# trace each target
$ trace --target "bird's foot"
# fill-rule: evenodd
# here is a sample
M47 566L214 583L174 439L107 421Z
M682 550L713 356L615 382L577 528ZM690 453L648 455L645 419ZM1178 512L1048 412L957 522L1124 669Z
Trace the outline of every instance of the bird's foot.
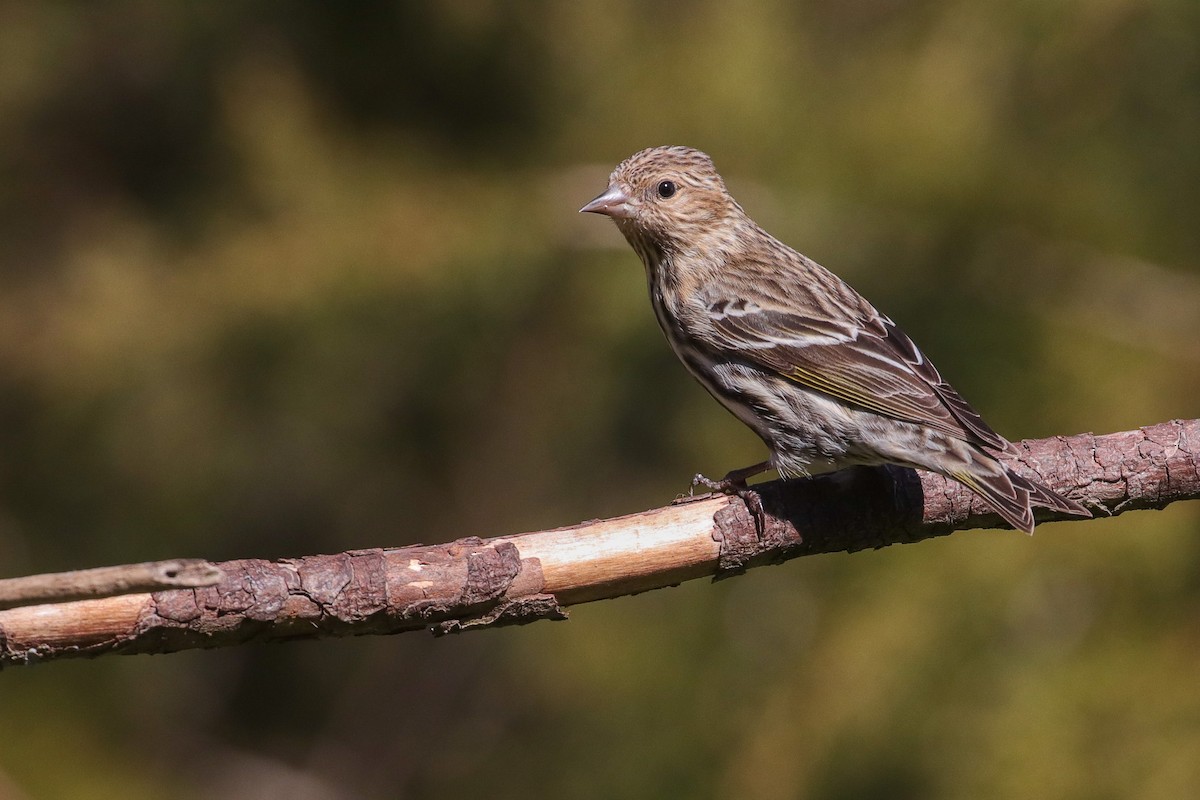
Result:
M694 491L697 486L707 489L710 493L736 496L744 502L754 521L756 533L760 540L764 538L766 523L766 514L760 493L747 485L746 480L735 471L721 480L713 480L699 473L693 477L688 499L694 496Z
M708 499L714 494L730 494L735 493L729 488L733 482L727 477L721 481L713 481L702 474L697 473L693 478L687 491L676 496L671 505L678 505ZM699 494L695 493L698 486L704 488L705 492Z

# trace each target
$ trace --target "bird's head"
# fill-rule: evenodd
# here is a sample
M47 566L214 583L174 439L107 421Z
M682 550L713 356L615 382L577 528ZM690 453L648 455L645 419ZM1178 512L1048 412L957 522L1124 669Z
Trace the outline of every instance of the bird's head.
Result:
M619 164L611 175L606 191L581 208L581 211L609 215L636 250L639 242L647 240L661 248L701 242L741 209L730 196L710 157L701 151L681 146L664 146L642 150Z

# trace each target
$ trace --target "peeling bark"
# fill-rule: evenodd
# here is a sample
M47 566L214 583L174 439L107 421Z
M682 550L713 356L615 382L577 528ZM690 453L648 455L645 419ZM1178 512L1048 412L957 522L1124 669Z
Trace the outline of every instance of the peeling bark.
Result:
M1001 520L964 487L933 474L891 467L848 470L815 480L765 483L759 487L767 517L761 539L743 501L728 497L703 497L637 514L560 529L489 539L471 537L440 545L372 549L272 561L247 559L216 564L225 577L213 586L27 606L0 611L0 667L103 653L159 653L248 642L430 630L438 634L567 617L564 606L644 591L703 576L728 577L758 565L818 553L861 550L944 535L966 528L1003 527ZM1021 471L1090 507L1096 516L1163 507L1174 501L1200 497L1200 420L1172 422L1105 436L1087 434L1021 442ZM1038 520L1079 519L1039 509Z

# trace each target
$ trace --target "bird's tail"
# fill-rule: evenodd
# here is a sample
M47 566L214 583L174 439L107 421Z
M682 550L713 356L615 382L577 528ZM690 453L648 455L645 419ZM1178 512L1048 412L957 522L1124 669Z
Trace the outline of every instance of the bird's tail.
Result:
M976 452L967 468L949 473L950 476L988 501L1002 518L1016 529L1032 534L1035 522L1031 506L1037 505L1061 512L1091 518L1091 512L1082 505L1059 494L1042 485L1019 474L1006 465L996 460L988 454Z

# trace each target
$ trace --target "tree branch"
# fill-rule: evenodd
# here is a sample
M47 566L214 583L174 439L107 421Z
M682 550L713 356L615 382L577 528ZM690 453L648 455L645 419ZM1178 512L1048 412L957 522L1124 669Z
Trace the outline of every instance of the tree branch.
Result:
M273 561L246 559L216 564L225 576L217 586L132 594L0 610L0 667L60 658L118 653L155 653L295 638L395 633L424 628L440 633L566 617L565 606L649 590L704 576L727 577L754 566L817 553L861 550L945 535L960 529L1003 526L1000 520L966 489L937 475L898 468L850 470L815 480L766 483L759 486L768 517L761 540L742 500L726 497L703 497L641 513L564 528L489 539L468 538L441 545L373 549ZM1097 516L1163 507L1176 500L1200 498L1200 420L1170 422L1100 437L1089 434L1021 442L1023 472L1089 506ZM1039 510L1040 521L1071 518Z

